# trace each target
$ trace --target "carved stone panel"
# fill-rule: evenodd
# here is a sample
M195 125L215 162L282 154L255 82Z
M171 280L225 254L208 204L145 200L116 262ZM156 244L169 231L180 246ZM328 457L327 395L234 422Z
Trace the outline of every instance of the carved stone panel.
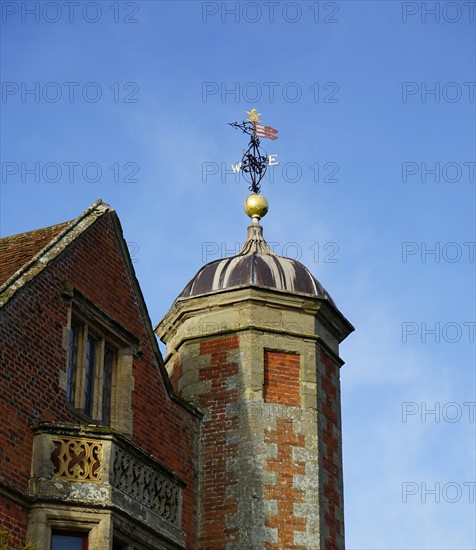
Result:
M133 456L121 449L116 447L113 456L111 479L111 485L137 501L176 527L180 527L180 515L182 491L180 487L152 468L137 460Z
M54 449L51 455L51 459L53 463L55 476L64 479L79 481L101 481L102 443L93 439L56 437L52 440L54 445Z

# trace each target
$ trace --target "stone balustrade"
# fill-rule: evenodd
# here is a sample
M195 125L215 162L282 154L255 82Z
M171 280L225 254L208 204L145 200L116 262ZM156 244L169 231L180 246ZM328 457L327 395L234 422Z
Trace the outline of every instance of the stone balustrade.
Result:
M88 426L53 423L40 423L33 428L34 438L31 477L29 481L29 494L34 501L49 502L59 501L76 507L93 505L120 511L134 518L138 518L150 528L179 543L183 543L184 536L181 530L182 494L185 483L157 460L130 442L127 438L108 428L95 426Z

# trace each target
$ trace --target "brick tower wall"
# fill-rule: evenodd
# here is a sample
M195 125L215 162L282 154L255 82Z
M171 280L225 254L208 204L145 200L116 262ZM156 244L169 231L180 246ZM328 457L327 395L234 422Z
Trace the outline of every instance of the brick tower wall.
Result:
M252 329L225 335L185 342L174 357L169 359L176 391L204 411L200 441L200 549L244 550L258 548L301 550L343 550L342 473L340 446L340 416L338 398L338 365L316 346L316 341L286 336L267 335ZM321 381L318 393L318 376Z
M321 350L319 354L318 368L319 430L319 467L321 474L320 498L322 503L323 513L321 520L322 544L322 550L340 550L345 548L344 534L343 476L342 463L342 438L340 392L340 366L326 351Z

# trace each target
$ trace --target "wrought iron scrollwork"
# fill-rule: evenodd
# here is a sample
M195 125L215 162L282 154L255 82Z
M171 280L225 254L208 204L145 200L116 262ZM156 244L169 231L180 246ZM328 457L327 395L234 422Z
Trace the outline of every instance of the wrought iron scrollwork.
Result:
M244 151L241 163L241 169L245 179L249 184L249 190L254 193L259 193L261 188L260 183L267 171L268 165L268 156L266 152L261 146L260 138L254 135L254 123L249 121L244 121L241 123L234 122L228 124L250 136L250 140L246 151Z

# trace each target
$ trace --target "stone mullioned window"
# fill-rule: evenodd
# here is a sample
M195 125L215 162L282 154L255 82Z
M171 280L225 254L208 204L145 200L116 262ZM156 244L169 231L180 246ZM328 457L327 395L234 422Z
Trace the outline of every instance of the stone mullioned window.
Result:
M67 353L67 365L60 384L66 392L66 400L79 418L99 425L110 426L127 435L132 434L131 393L133 386L132 369L133 359L140 351L139 340L103 312L88 300L78 291L66 282L63 296L69 303L68 324L64 332L64 346Z

